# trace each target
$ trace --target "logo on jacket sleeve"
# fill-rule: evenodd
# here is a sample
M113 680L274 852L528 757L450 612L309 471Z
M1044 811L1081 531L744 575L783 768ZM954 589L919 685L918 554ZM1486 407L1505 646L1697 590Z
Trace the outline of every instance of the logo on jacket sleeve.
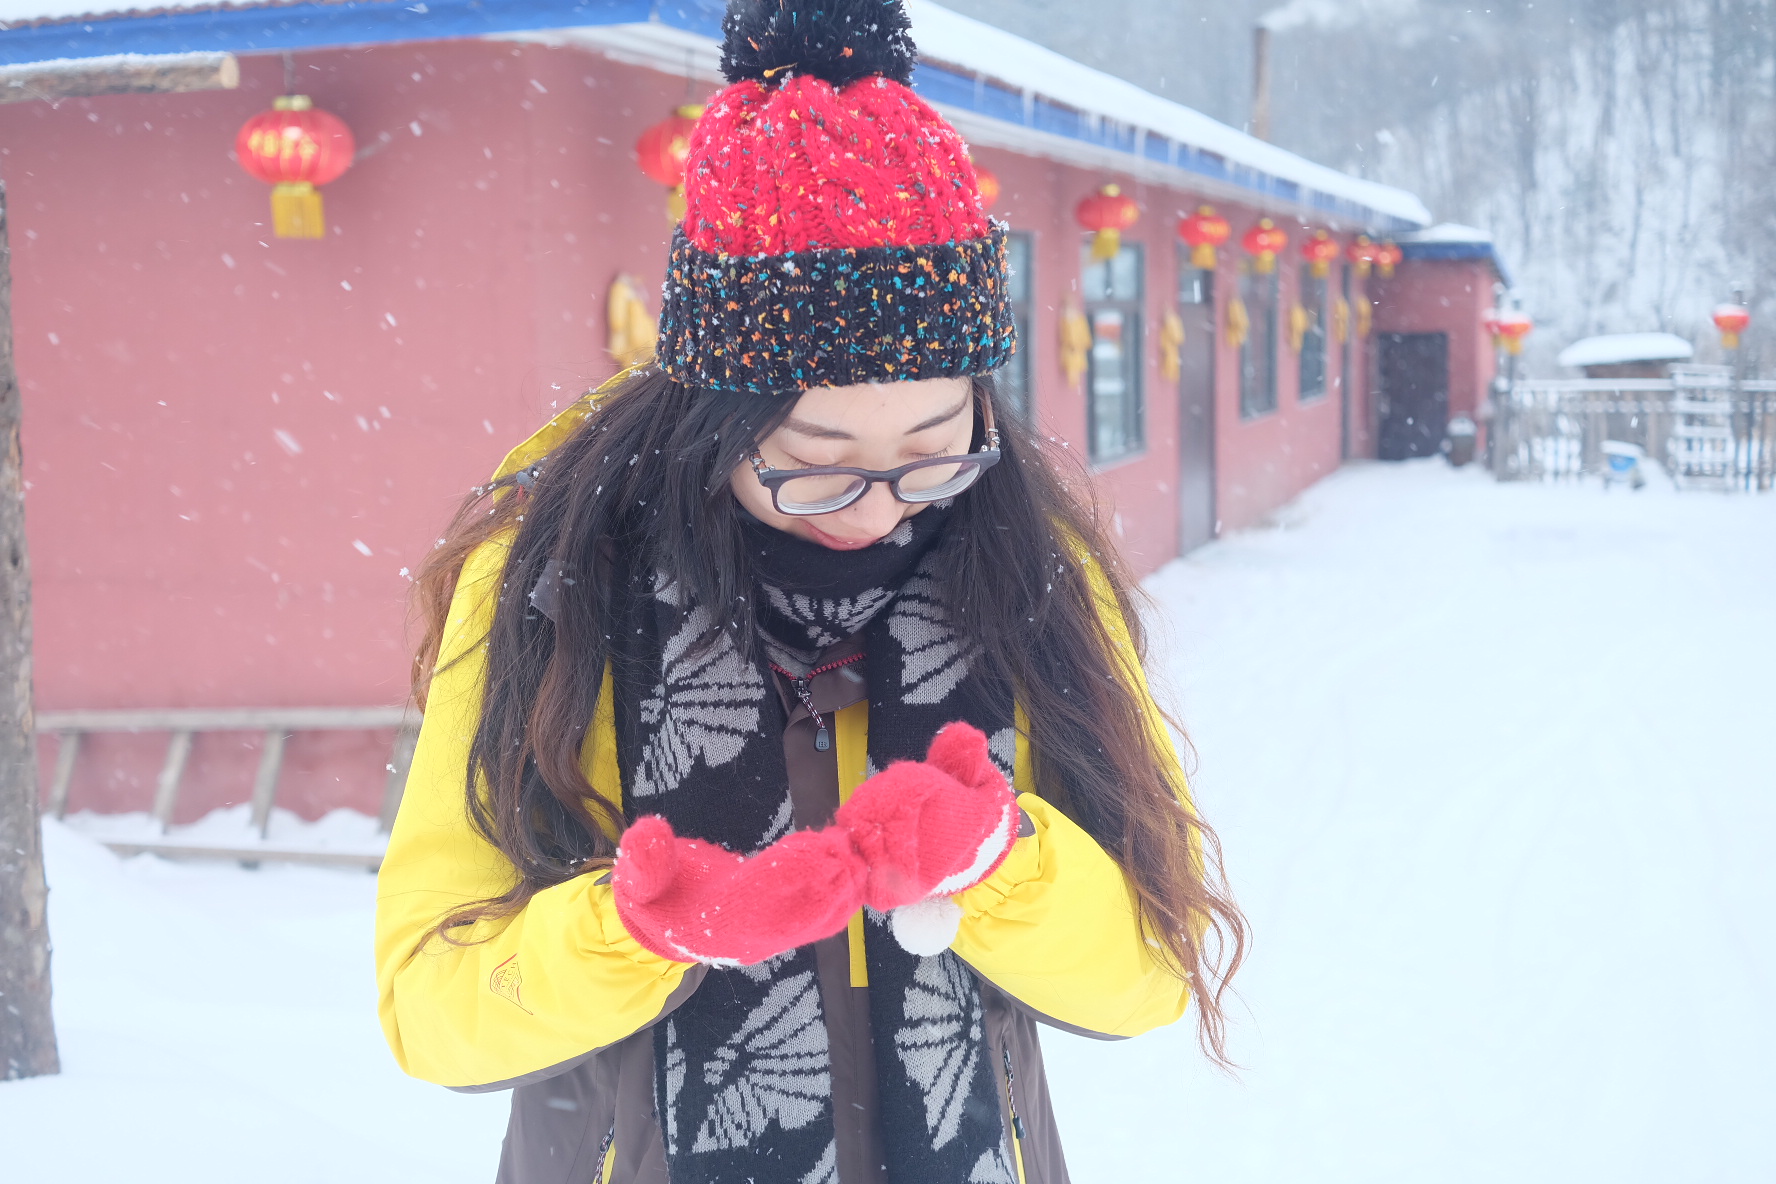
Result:
M535 1014L521 1001L521 976L516 954L495 967L490 976L489 985L492 992L508 1000L528 1014Z

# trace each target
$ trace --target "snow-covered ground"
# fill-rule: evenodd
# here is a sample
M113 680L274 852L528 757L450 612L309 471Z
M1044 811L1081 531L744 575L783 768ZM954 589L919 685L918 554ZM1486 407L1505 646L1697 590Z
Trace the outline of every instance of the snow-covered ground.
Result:
M1164 617L1160 669L1176 689L1200 755L1197 793L1227 842L1232 876L1258 936L1237 1009L1238 1082L1205 1070L1184 1027L1113 1045L1049 1035L1052 1082L1075 1179L1347 1184L1764 1182L1776 1177L1776 950L1776 860L1776 499L1494 484L1433 462L1345 470L1282 514L1280 527L1227 539L1163 570L1148 583ZM460 1096L401 1077L376 1032L369 952L373 878L357 872L118 861L68 826L47 829L62 1077L0 1085L0 1161L18 1180L486 1184L497 1155L505 1098Z
M1172 627L1164 661L1200 753L1199 798L1226 841L1231 874L1257 938L1243 979L1235 1056L1249 1067L1236 1084L1203 1069L1185 1029L1113 1045L1049 1039L1056 1103L1080 1184L1136 1179L1357 1184L1753 1182L1776 1180L1776 859L1776 499L1493 483L1434 461L1342 471L1283 514L1284 528L1225 540L1163 570L1147 583Z

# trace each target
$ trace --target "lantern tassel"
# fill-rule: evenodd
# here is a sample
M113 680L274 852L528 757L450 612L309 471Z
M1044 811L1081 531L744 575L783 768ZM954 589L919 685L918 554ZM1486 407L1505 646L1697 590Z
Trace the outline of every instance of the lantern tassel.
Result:
M1276 266L1276 256L1273 252L1265 251L1254 257L1252 268L1254 273L1266 275L1272 273Z
M276 237L320 239L325 237L326 231L321 193L312 183L306 182L278 183L272 188L271 201L274 233Z
M1114 259L1120 251L1120 230L1116 228L1107 228L1095 231L1092 242L1091 256L1094 261L1104 262Z
M1728 349L1738 349L1740 342L1740 334L1732 331L1722 331L1721 336L1721 340L1723 348Z
M1216 267L1216 251L1213 245L1202 243L1193 248L1191 258L1192 266L1200 270L1213 271Z
M668 192L666 206L669 220L672 224L676 225L685 219L688 207L685 186L681 183L671 188Z

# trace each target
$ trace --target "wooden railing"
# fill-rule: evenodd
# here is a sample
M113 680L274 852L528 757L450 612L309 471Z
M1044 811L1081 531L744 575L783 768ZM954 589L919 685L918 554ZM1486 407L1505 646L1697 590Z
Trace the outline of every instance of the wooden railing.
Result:
M1606 441L1637 445L1651 462L1662 465L1680 488L1769 490L1776 481L1776 381L1734 379L1723 367L1676 367L1667 379L1522 380L1496 397L1490 461L1500 480L1574 480L1603 471Z
M379 835L387 835L398 809L418 734L419 715L405 708L363 708L165 709L43 712L37 716L37 733L57 736L58 744L47 809L53 817L63 818L84 736L95 733L167 733L166 753L156 783L151 813L162 837L133 840L105 840L105 845L120 854L156 853L171 856L236 859L249 864L264 861L299 862L376 868L381 854L269 845L267 839L288 737L298 732L396 730L379 817ZM263 740L259 764L251 789L250 826L260 842L235 846L213 845L165 837L171 826L195 736L212 732L262 732Z

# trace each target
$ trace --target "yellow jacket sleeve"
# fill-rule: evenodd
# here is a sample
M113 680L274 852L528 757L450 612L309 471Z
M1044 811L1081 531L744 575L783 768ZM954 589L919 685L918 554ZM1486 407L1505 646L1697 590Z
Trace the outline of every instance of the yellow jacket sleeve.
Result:
M1186 984L1160 961L1139 926L1136 898L1122 870L1094 839L1051 804L1035 795L1026 724L1020 713L1015 779L1019 803L1035 832L1018 839L1011 854L989 878L955 897L965 911L952 949L984 977L1046 1020L1091 1035L1126 1038L1176 1021L1184 1014L1189 998ZM1102 573L1089 558L1085 562L1126 677L1142 699L1163 758L1177 766L1170 736L1137 661L1128 630Z
M375 944L381 1022L391 1050L407 1074L456 1088L492 1087L535 1074L620 1040L651 1023L696 986L691 966L661 958L638 945L619 923L610 888L588 874L541 891L511 920L476 926L475 944L453 945L431 935L439 918L458 906L506 892L518 879L511 864L471 826L464 804L468 750L479 713L485 669L483 650L504 565L506 542L494 539L471 555L460 577L407 786L379 876ZM598 792L620 801L614 753L603 751L614 735L604 694L582 758Z

